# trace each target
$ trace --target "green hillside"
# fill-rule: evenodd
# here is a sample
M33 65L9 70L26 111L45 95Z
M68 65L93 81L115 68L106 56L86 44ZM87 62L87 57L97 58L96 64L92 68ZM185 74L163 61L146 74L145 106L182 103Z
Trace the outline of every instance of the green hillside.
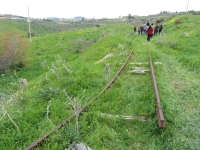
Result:
M177 15L171 16L163 22L163 31L161 35L155 35L148 43L145 35L138 35L133 33L133 26L141 24L141 22L128 23L120 21L110 22L99 28L94 27L84 28L62 32L55 31L50 34L45 30L43 35L33 37L26 60L23 62L25 66L17 71L9 69L2 73L0 77L0 146L2 150L15 149L24 149L37 139L47 133L64 120L75 113L73 109L80 108L92 100L92 102L79 117L77 129L77 120L74 118L68 122L61 128L52 133L47 139L35 148L45 150L62 150L76 143L83 143L95 150L131 150L135 149L140 150L159 150L174 149L187 150L189 149L196 150L200 149L199 138L200 140L200 119L199 115L200 105L200 82L199 78L200 72L200 47L199 43L200 35L200 28L197 27L200 23L200 15ZM136 67L144 67L149 68L149 64L135 65L132 63L149 61L149 51L151 51L153 62L161 62L161 65L154 65L154 69L155 73L163 111L165 118L166 128L162 129L158 128L155 107L156 107L150 72L143 74L136 74L129 72ZM26 36L26 29L23 30L23 25L18 22L0 21L0 36L7 31L12 28L19 30ZM131 52L133 53L125 69L107 91L102 94L99 94L116 74L122 66ZM19 82L20 77L27 80L27 85L23 86ZM122 116L132 116L134 119L126 120ZM138 116L145 116L146 120L141 120ZM94 99L98 94L98 99ZM105 56L111 56L106 59Z

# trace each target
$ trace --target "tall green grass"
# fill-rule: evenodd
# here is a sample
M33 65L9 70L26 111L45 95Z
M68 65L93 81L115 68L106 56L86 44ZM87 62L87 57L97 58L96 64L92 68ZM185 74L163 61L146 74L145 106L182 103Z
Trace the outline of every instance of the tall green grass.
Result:
M146 42L146 35L139 36L133 33L131 25L125 24L108 25L99 29L95 28L81 29L74 31L70 31L34 37L31 46L31 52L27 61L24 69L14 74L11 70L7 70L1 77L0 83L1 87L0 91L1 97L0 105L1 110L7 110L0 113L0 145L1 149L23 149L47 132L53 129L52 125L56 125L74 113L69 100L63 91L64 89L70 97L77 100L78 104L82 106L94 98L108 83L122 66L131 51L133 50L132 56L124 71L116 80L112 86L87 108L85 112L80 115L79 120L79 133L75 129L75 119L72 119L70 122L47 138L44 143L35 149L64 149L77 142L85 143L93 149L106 150L115 149L119 150L148 149L199 149L199 126L200 93L199 66L199 53L198 36L200 32L198 28L193 29L198 23L199 15L184 15L182 16L176 16L164 23L163 34L152 37L151 42ZM155 97L152 86L150 73L140 74L134 74L129 72L135 67L140 67L140 65L132 65L131 62L149 62L148 50L151 50L153 62L162 62L162 65L154 65L158 88L160 93L161 103L165 117L166 129L159 129L157 125L157 119L155 109ZM28 85L24 87L20 86L18 78L27 78ZM136 119L128 120L123 119L123 116L132 116ZM100 62L109 52L114 55ZM148 116L146 121L141 120L136 116ZM177 17L182 22L177 25L174 23ZM101 114L113 115L111 118ZM184 32L188 33L191 36L185 36ZM141 66L149 68L148 64ZM49 112L47 115L47 109L49 105ZM13 121L9 118L8 114L12 117ZM115 118L116 114L120 117Z

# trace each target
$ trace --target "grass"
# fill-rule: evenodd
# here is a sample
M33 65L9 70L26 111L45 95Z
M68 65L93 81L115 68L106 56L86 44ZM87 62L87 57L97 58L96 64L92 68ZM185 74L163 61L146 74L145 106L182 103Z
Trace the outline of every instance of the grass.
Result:
M77 142L85 143L93 149L109 150L112 149L120 150L145 149L155 150L166 149L199 149L200 128L199 111L200 107L199 102L200 98L199 77L199 47L198 42L200 30L195 28L198 23L199 15L183 15L170 19L164 23L164 27L162 35L157 35L152 38L150 43L146 41L146 35L139 36L134 34L131 26L127 24L108 25L100 28L90 28L44 35L38 37L34 37L26 64L26 67L14 74L10 71L5 72L0 81L1 88L0 91L1 97L0 106L4 108L8 113L0 112L0 145L1 149L12 149L24 149L34 141L52 129L52 125L56 125L74 113L68 106L69 101L66 97L63 91L65 89L69 96L78 99L82 106L94 98L107 84L115 75L125 61L130 52L133 50L132 56L124 71L116 80L112 86L87 108L85 112L80 115L79 120L79 132L75 132L75 119L72 119L70 122L46 139L43 144L34 149L63 149ZM155 109L155 97L152 86L150 73L140 74L134 74L129 72L140 65L134 65L130 62L149 62L148 50L151 50L153 62L162 62L162 65L154 65L154 68L159 92L166 123L166 129L159 129L157 126L157 119ZM142 122L140 119L126 120L122 119L124 115L131 116L148 116L147 120ZM21 77L27 79L28 83L27 87L20 87L17 79ZM109 118L101 115L102 113L121 116L118 118ZM113 56L101 62L98 61L112 51ZM180 18L181 23L177 25L175 24L176 18ZM47 118L47 108L49 104L49 112L48 116L52 123ZM185 36L184 32L188 32L190 36ZM15 123L13 123L7 114L9 114ZM141 67L149 67L148 64ZM20 131L16 129L16 124Z

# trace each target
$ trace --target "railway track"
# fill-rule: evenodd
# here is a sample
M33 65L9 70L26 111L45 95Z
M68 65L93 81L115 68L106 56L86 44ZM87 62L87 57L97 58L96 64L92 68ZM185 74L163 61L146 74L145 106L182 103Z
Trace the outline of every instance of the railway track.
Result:
M48 132L44 135L29 145L25 150L31 150L38 145L39 145L47 138L53 133L70 121L71 119L84 112L85 109L93 102L97 100L100 95L104 93L107 89L109 89L116 79L122 72L126 66L132 55L133 51L131 51L125 62L123 64L119 71L116 74L110 82L106 85L104 89L91 100L80 109L77 113L70 116L56 126L50 131ZM155 103L156 101L156 106L155 110L157 114L158 122L158 127L160 128L164 128L166 127L164 117L163 111L161 105L161 103L158 90L155 76L154 71L153 64L150 51L149 49L149 61L150 69L152 80L153 87L156 98Z
M149 57L150 57L149 61L151 74L153 86L154 92L156 96L156 106L157 104L156 109L158 121L158 125L160 128L164 128L166 127L164 122L164 118L163 111L161 107L161 103L159 94L156 81L156 77L155 77L153 65L151 56L150 51L149 49Z

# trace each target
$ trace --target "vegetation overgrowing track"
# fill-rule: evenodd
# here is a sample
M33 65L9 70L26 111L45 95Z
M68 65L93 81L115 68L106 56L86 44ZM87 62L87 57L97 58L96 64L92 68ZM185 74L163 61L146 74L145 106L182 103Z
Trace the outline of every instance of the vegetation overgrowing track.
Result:
M123 64L121 68L114 77L101 92L90 101L81 108L77 113L78 114L74 114L69 117L56 126L55 126L53 130L50 131L43 136L39 138L39 139L35 141L29 146L24 150L30 150L37 146L39 144L51 134L58 129L63 126L73 118L82 113L93 101L97 100L97 98L109 88L110 88L111 84L114 82L117 77L118 76L119 76L125 67L129 60L133 52L132 50L128 57L124 64Z
M42 26L37 26L35 34L40 36L35 36L29 48L26 49L28 53L25 60L22 63L26 66L15 66L5 72L2 72L0 82L0 106L1 110L0 115L0 146L2 150L13 149L24 149L40 137L41 142L37 144L33 149L55 150L73 146L76 143L84 143L94 149L124 149L131 150L136 149L140 150L153 149L200 149L199 139L200 119L199 115L200 103L200 82L199 78L200 70L200 50L199 40L200 30L195 26L200 23L200 15L163 13L153 16L154 20L164 17L163 25L164 29L162 34L154 36L149 43L146 40L146 35L141 35L133 34L133 26L147 20L149 16L144 18L138 17L138 23L134 17L133 24L122 23L125 18L106 20L113 24L102 26L98 30L96 27L78 30L84 26L80 25L67 25L53 24L49 22L40 22ZM6 33L12 29L18 31L23 34L22 38L28 42L26 27L22 21L0 20L0 37L3 37ZM149 48L151 50L153 65L160 96L162 104L158 101L152 85L149 60ZM133 48L134 48L134 53L123 71L109 88L103 94L99 94L111 80L119 70ZM73 114L77 114L74 110L74 101L76 100L78 108L78 112L87 103L92 99L94 99L90 106L86 108L77 121L77 116L73 115L70 121L66 121ZM164 119L159 121L156 114L156 107L159 111L161 105L167 122ZM22 87L18 80L19 78L26 79L28 84ZM53 33L52 29L62 29L69 32ZM158 122L168 127L163 130L158 127ZM135 72L138 68L142 69L146 69L144 73ZM60 129L55 132L54 127L59 127L56 125L60 125ZM102 59L109 54L113 54L110 58ZM65 119L65 125L59 123ZM157 65L157 62L162 62L162 65ZM140 116L146 117L142 121ZM100 96L95 100L96 95ZM176 24L177 19L180 23ZM92 23L96 23L95 19ZM76 124L78 121L78 129ZM133 68L136 70L129 70Z
M133 52L132 50L131 52L127 58L125 62L120 69L113 78L105 87L101 92L86 104L80 109L79 109L77 113L75 113L60 123L56 126L55 126L53 130L50 131L35 141L30 145L26 148L24 149L26 150L30 150L32 149L41 143L55 131L62 127L73 118L82 113L83 113L86 108L93 102L98 99L98 97L102 94L108 89L109 89L112 84L113 84L116 79L121 73L124 69L130 59ZM153 66L150 50L149 51L149 58L150 69L152 80L154 90L156 97L156 109L158 121L158 124L159 128L164 128L166 127L164 121L164 117L163 112L161 107L161 103L157 86Z

